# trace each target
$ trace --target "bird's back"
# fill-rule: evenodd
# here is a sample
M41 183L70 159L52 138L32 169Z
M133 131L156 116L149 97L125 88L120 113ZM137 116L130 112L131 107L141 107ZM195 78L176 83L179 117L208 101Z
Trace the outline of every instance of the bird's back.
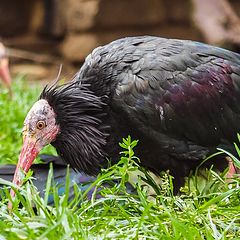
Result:
M160 160L156 162L156 157L169 160L174 158L190 161L199 160L211 152L216 150L216 146L224 146L228 148L236 138L236 134L240 131L240 107L239 103L240 97L240 55L227 50L192 41L168 39L146 36L120 39L102 47L95 49L86 59L85 63L78 74L78 78L90 84L90 89L98 96L108 95L108 107L112 120L112 134L130 134L134 137L139 139L141 147L140 154L148 159L145 165L164 165L166 161ZM155 159L150 161L147 155Z

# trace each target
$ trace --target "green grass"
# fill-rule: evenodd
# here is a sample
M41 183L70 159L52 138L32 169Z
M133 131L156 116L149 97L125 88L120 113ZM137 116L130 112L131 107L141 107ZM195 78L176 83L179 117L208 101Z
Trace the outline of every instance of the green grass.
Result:
M87 190L83 193L76 185L74 199L68 201L68 186L70 181L68 177L66 183L66 194L58 197L56 187L51 180L52 168L47 182L45 198L41 198L34 186L30 183L25 184L17 193L17 197L13 201L13 208L10 215L6 205L11 199L7 189L2 190L2 199L0 203L0 239L136 239L240 239L240 197L239 178L226 182L224 178L225 173L218 174L211 170L206 172L206 180L200 179L194 175L187 181L186 185L182 190L182 194L178 196L173 195L172 177L167 174L163 174L161 185L157 183L152 176L138 166L138 158L133 154L137 143L129 138L124 140L121 146L123 150L121 154L119 163L102 172L93 184L97 189L101 189L102 198L96 199L96 191L90 200L86 198ZM2 92L1 101L1 111L5 114L1 121L0 157L5 161L12 162L16 161L21 143L20 131L23 119L29 107L34 101L39 93L39 88L26 86L20 79L14 86L14 98L11 103L7 99L6 93ZM136 189L136 193L130 195L126 190L126 182L140 170L141 174L133 183ZM48 206L47 201L49 194L53 194L55 206ZM102 184L118 179L118 184L110 184L106 188Z
M24 76L20 76L15 79L13 86L13 90L14 94L10 101L9 96L7 90L0 85L0 145L0 163L16 163L21 146L22 142L21 131L23 126L23 122L28 111L32 105L36 100L40 94L41 90L41 87L35 85L29 85L23 77ZM54 153L54 149L49 147L43 151L46 152L50 152Z

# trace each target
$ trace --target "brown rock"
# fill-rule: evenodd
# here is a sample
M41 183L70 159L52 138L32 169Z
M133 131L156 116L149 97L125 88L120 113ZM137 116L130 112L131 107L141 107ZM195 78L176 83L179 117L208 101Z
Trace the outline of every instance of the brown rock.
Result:
M188 22L190 21L191 13L191 4L190 0L178 1L180 0L168 0L166 1L166 5L168 20L174 22Z
M142 26L158 24L164 21L166 17L165 14L165 10L164 5L162 0L130 0L132 1L126 0L101 0L99 4L99 11L96 17L96 21L100 26L105 27L129 26L133 27L134 26Z
M63 37L65 33L66 27L66 18L65 20L66 14L66 1L64 0L59 1L59 0L46 0L41 2L43 2L44 15L43 20L42 27L40 32L45 35L50 36L56 38Z
M228 48L232 48L236 45L240 46L240 19L234 9L227 0L192 0L193 6L193 21L195 25L203 35L206 42L215 45L223 46L227 46Z
M12 1L6 0L1 0L0 3L0 29L1 37L17 36L15 35L20 34L26 33L29 29L31 21L31 13L32 7L35 5L34 0L10 0Z
M43 79L47 77L49 72L48 70L49 68L43 66L32 64L16 64L11 67L11 73L14 75L19 75L17 74L25 75L27 78L37 80Z
M166 17L164 5L162 0L96 0L67 0L67 4L68 8L66 12L67 29L70 31L75 31L75 32L97 28L103 29L121 27L134 27L150 25L158 24L164 21Z
M240 1L238 0L232 0L228 1L230 2L237 15L240 17Z
M104 45L112 41L123 37L145 35L152 35L164 37L168 37L186 39L199 40L199 32L196 31L189 26L183 25L173 24L171 25L165 25L160 28L158 27L146 28L139 30L132 30L128 29L120 30L116 30L111 32L107 31L108 32L102 32L75 34L69 34L66 38L61 47L61 51L63 56L64 57L72 62L83 62L86 56L95 48L99 46Z
M67 0L67 5L66 18L67 30L70 31L80 31L92 28L95 24L95 18L99 10L99 0L71 0Z
M96 47L101 44L100 43L96 34L79 34L81 35L75 34L77 35L69 35L64 42L61 48L63 56L67 59L73 62L80 62L84 61L85 57Z

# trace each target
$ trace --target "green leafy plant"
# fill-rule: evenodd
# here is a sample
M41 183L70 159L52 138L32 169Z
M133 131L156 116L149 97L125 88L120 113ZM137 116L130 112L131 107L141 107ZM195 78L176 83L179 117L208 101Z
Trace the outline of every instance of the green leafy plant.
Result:
M50 168L48 178L46 180L45 195L41 197L32 182L31 172L26 178L27 182L24 186L16 190L16 198L12 200L9 194L9 186L15 187L10 183L0 179L0 184L7 186L0 191L0 239L129 239L236 239L240 238L240 198L239 177L226 182L225 177L226 172L218 174L211 169L207 171L203 180L198 175L194 174L189 178L180 195L173 195L172 177L168 173L164 173L160 182L149 172L139 167L139 160L135 155L134 151L137 146L137 141L127 137L120 145L122 149L118 163L102 171L87 189L75 184L74 189L74 197L69 200L70 190L70 180L69 170L66 171L65 195L58 195L58 187L53 181L54 169ZM5 116L1 120L3 125L10 127L10 137L6 134L0 141L2 145L11 145L9 151L6 146L0 148L1 157L10 162L14 162L21 146L20 133L22 123L25 113L36 98L39 91L23 84L22 79L14 83L15 100L13 108L7 105L10 101L1 96L1 103L6 114L11 110L9 121ZM13 208L10 214L7 208L8 201L13 201ZM51 196L54 200L53 206L47 202ZM93 194L89 197L90 189L94 189ZM19 136L11 135L18 132ZM1 135L6 130L1 130Z
M20 151L22 142L21 133L25 116L31 107L33 103L37 100L42 88L43 87L38 86L35 84L30 85L23 76L19 76L14 80L12 88L14 94L10 100L8 92L5 88L0 88L0 151L0 163L16 163L18 159L18 155ZM55 153L54 149L48 146L43 152Z

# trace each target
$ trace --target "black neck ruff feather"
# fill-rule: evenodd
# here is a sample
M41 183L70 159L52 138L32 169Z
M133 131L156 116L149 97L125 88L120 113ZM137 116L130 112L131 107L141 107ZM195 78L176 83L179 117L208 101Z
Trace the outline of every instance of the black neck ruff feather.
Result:
M89 89L87 84L82 84L78 81L72 81L63 85L59 86L55 84L51 86L46 86L40 96L40 99L45 99L53 109L56 115L56 120L60 127L60 131L54 142L51 143L56 149L58 153L65 162L70 164L71 167L79 171L82 171L87 174L96 175L99 171L102 164L106 157L105 149L107 135L105 130L109 127L105 125L103 119L107 117L104 111L103 97L98 97L91 91Z

